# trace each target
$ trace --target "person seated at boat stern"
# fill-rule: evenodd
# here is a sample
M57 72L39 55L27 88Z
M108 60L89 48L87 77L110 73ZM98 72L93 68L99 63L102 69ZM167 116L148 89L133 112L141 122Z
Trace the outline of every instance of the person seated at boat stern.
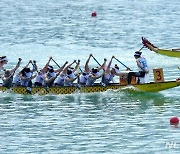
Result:
M116 63L115 65L111 70L111 66L113 58L115 58L115 56L112 56L110 61L105 71L104 78L103 76L102 82L106 85L111 83L109 82L113 82L113 78L116 76L120 76L119 77L121 76L119 68Z
M19 67L22 59L20 57L17 64L13 69L9 70L5 70L3 75L2 78L3 84L2 85L8 88L10 88L12 85L13 77L15 72Z
M103 76L105 72L103 71L103 72L101 75L99 71L103 69L104 70L105 70L106 63L107 59L105 57L104 62L100 67L92 68L87 80L86 85L86 86L90 86L94 85L95 81L100 78L103 77Z
M132 83L131 82L132 75L133 76L138 77L138 79L137 83L148 83L149 81L149 77L148 79L149 74L149 72L146 59L143 57L141 57L142 52L137 51L134 53L134 57L135 57L138 68L139 71L137 72L129 72L128 75L128 84ZM146 77L147 78L146 80L140 81L140 78L144 78L143 79Z

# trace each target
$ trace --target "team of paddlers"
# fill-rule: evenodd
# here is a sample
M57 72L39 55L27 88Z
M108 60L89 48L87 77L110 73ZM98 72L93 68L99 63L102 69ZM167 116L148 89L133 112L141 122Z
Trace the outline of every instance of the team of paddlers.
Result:
M89 62L91 58L91 57L98 62L91 53L85 63L84 70L81 69L80 64L80 60L76 61L75 59L70 65L67 61L60 67L52 57L50 57L45 66L41 69L38 68L35 59L34 61L30 60L26 66L19 72L15 74L15 73L20 66L21 64L22 59L20 57L17 64L13 69L7 70L4 67L5 64L7 64L8 60L6 56L4 56L0 57L0 67L2 82L3 80L2 86L9 88L13 86L23 86L27 87L27 91L31 93L31 87L34 86L43 86L47 87L54 86L72 86L75 84L81 86L81 85L88 86L93 86L96 80L101 78L101 82L100 83L104 86L105 86L113 82L113 78L117 75L120 79L121 77L121 73L119 68L117 64L114 65L116 66L111 66L112 64L112 59L118 59L114 57L116 56L112 56L107 66L106 64L108 59L104 59L104 61L102 65L98 63L99 65L98 67L90 68L89 66ZM135 52L134 56L136 60L139 71L135 72L131 71L128 74L128 82L130 85L131 81L131 77L134 76L143 78L149 73L146 60L144 57L141 57L141 52L136 51L138 52ZM51 60L55 62L59 68L55 70L50 64ZM131 69L127 67L127 70L131 70ZM36 82L33 83L32 80ZM30 66L31 63L32 69ZM75 65L75 67L72 66Z

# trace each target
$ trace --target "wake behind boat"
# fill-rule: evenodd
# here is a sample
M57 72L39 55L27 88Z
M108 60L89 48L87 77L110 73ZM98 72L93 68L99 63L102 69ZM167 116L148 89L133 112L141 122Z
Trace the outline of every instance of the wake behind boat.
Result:
M149 41L145 38L143 37L142 36L142 41L143 45L149 49L149 50L153 51L162 55L165 55L171 57L176 57L180 58L180 48L174 49L161 49L155 46Z

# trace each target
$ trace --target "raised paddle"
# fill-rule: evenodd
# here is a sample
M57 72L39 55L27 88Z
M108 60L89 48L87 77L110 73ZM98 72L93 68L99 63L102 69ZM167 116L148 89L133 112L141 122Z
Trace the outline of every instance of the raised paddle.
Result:
M93 55L92 56L95 61L96 61L99 66L101 66L101 65Z
M51 60L60 68L60 65L52 58Z
M121 64L128 69L130 69L131 72L132 70L119 60L118 59L114 57L114 59L115 59Z

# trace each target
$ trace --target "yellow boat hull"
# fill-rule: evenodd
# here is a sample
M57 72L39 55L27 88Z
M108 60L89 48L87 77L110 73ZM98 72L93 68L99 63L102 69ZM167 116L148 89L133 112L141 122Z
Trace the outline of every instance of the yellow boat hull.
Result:
M165 90L173 88L179 86L180 84L178 81L167 81L169 82L165 82L155 83L153 81L153 83L134 85L133 86L141 91L150 92L156 92Z
M175 51L162 49L158 49L157 51L156 49L156 52L162 55L164 55L172 57L176 57L180 58L180 51Z
M31 94L45 95L46 94L69 94L77 92L84 93L102 92L109 90L107 89L115 90L127 87L127 85L121 85L117 83L118 84L114 84L105 86L100 85L90 86L83 86L80 88L74 87L76 86L68 87L52 87L48 89L47 89L43 87L33 87L32 90ZM176 87L180 85L180 82L176 81L167 81L169 82L153 83L143 84L139 84L131 85L141 91L150 92L156 92L172 88ZM1 86L0 89L0 91L4 91L2 92L8 91L20 94L28 94L26 91L26 87L13 87L9 89L6 88Z

